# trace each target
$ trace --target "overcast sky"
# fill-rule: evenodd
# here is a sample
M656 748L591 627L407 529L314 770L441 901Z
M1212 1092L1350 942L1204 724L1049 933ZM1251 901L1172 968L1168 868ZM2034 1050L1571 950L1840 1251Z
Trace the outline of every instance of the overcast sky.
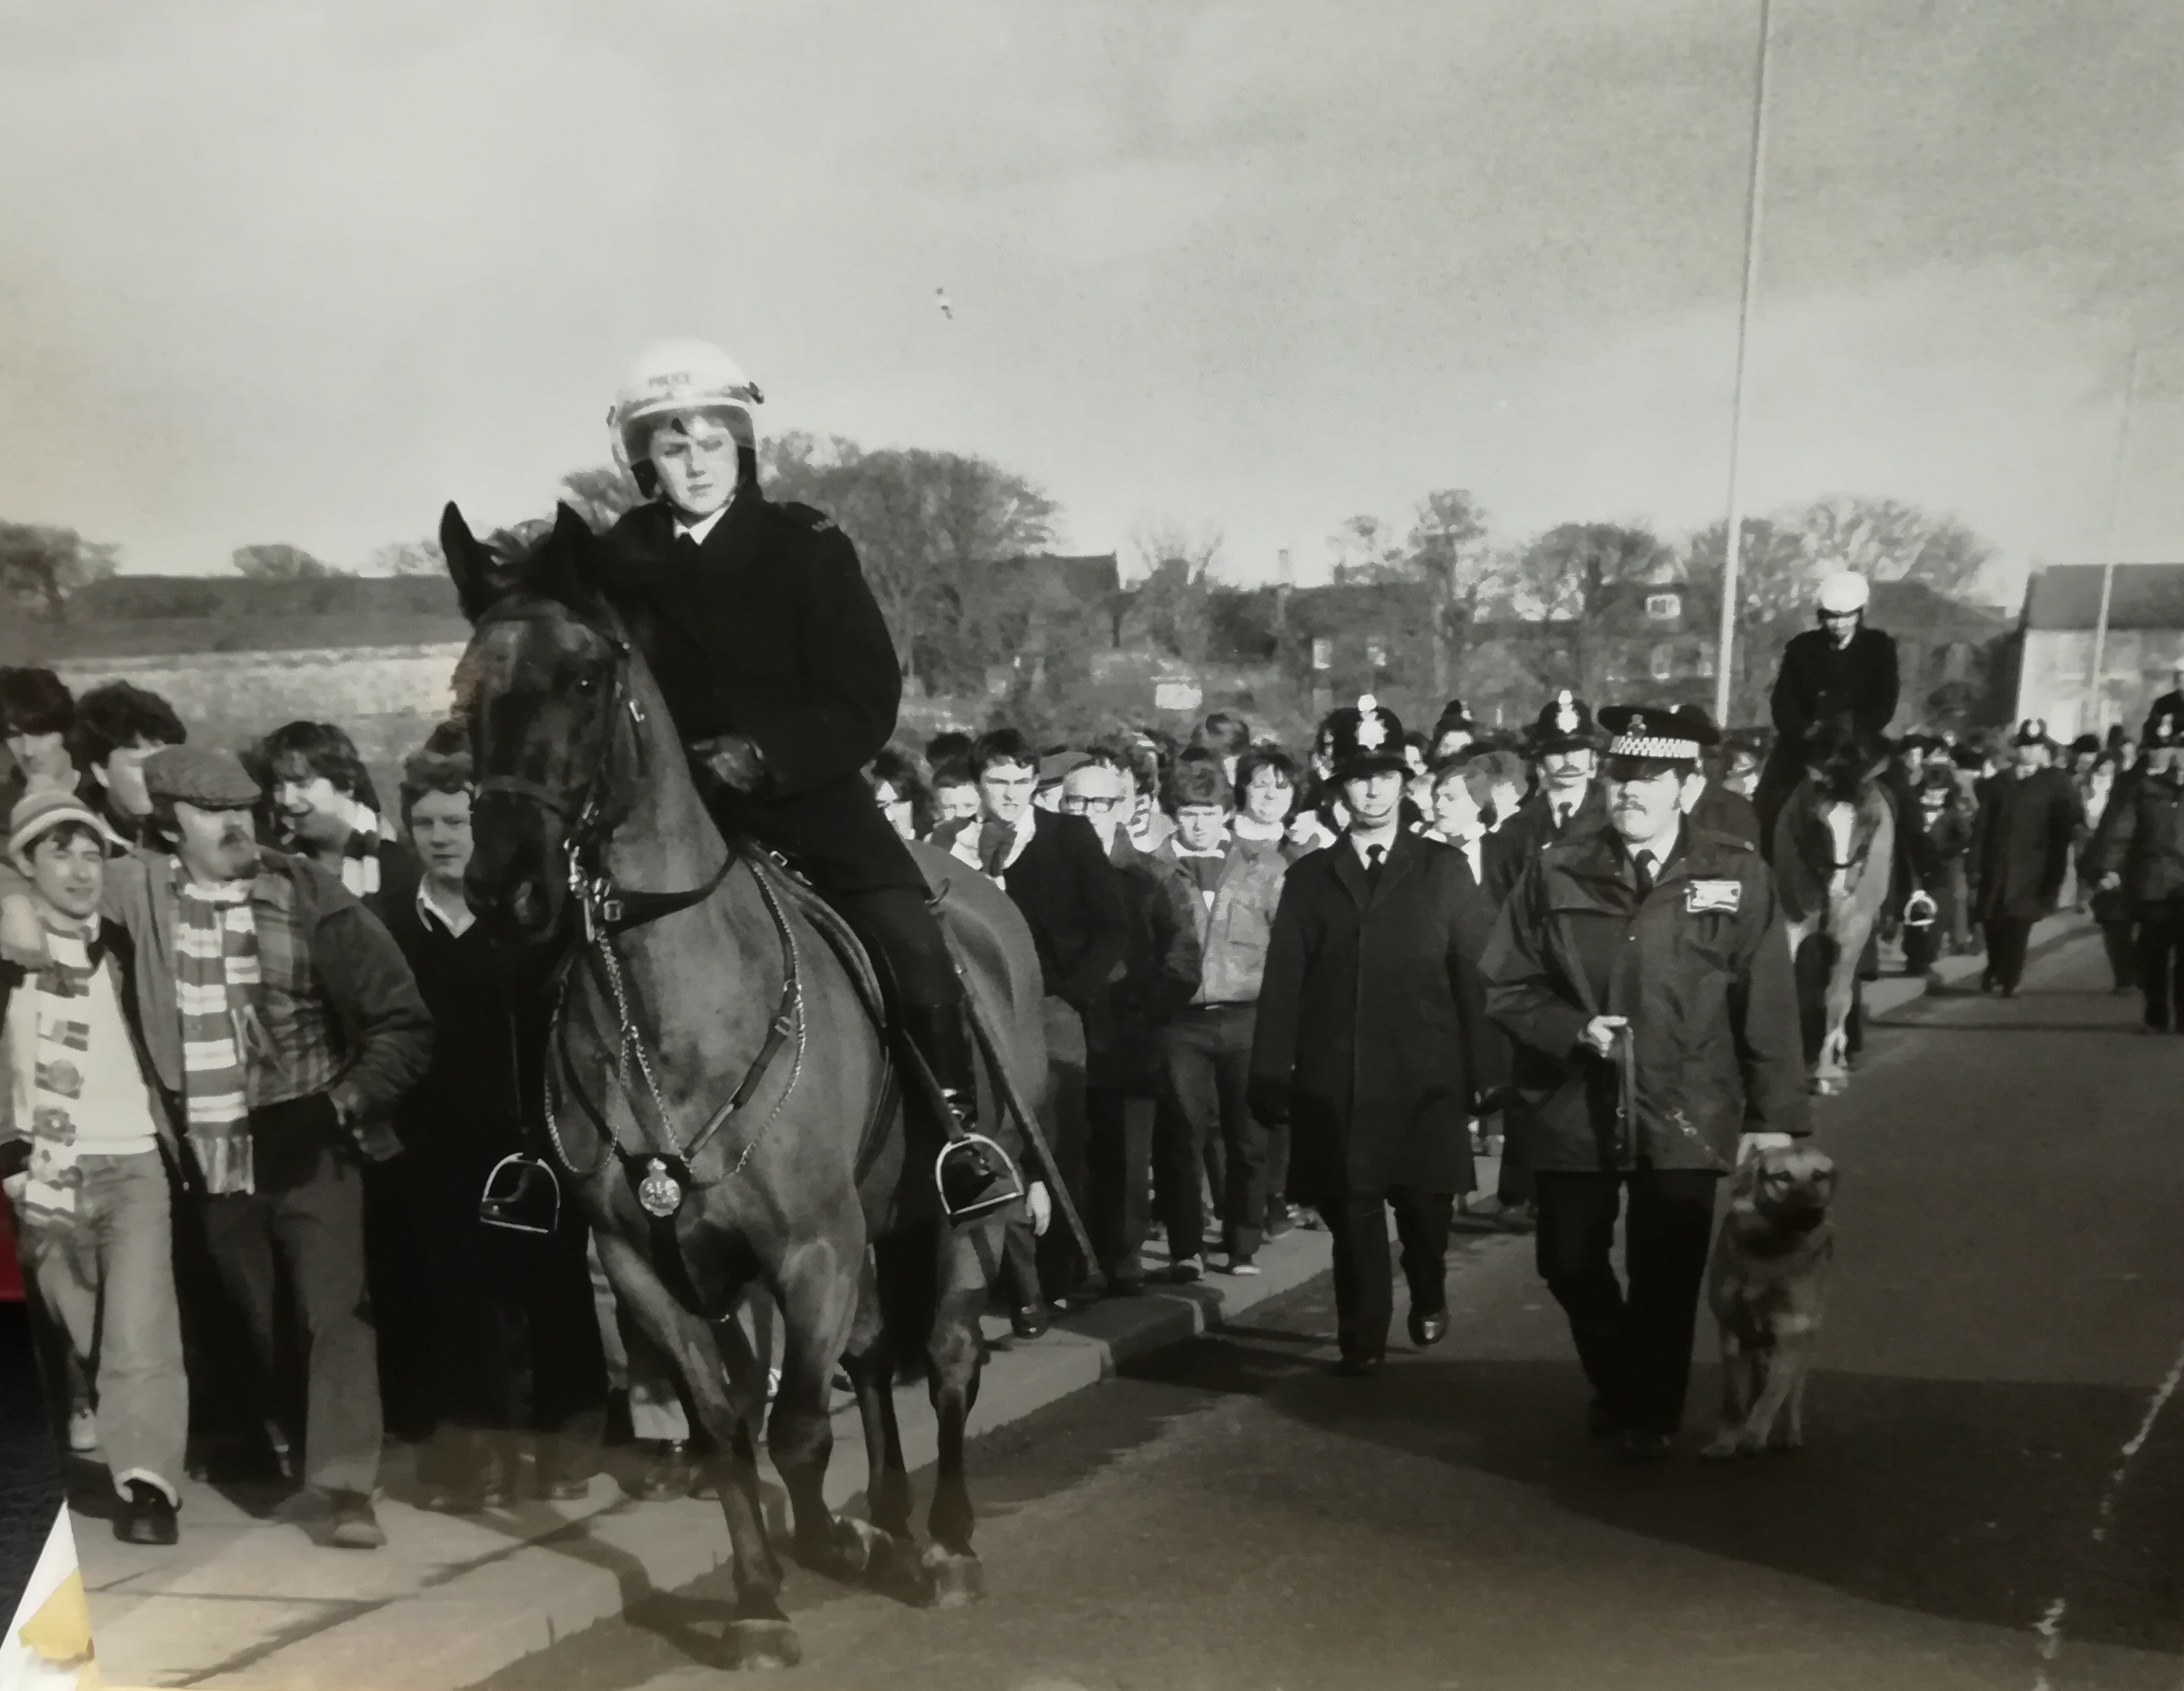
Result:
M1676 533L1718 517L1723 500L1758 0L1255 0L1252 4L702 0L0 0L0 513L120 542L131 570L220 570L237 544L287 540L352 566L379 543L427 533L450 495L486 522L538 511L562 470L605 459L604 409L628 357L651 338L697 333L727 345L768 391L765 425L985 453L1035 478L1063 503L1071 548L1120 549L1146 518L1219 526L1231 576L1263 580L1287 547L1301 581L1324 574L1329 532L1357 511L1399 519L1430 487L1470 487L1513 539L1570 518L1646 521ZM1747 460L1753 509L1841 491L1895 496L1960 515L2003 548L2013 593L2026 563L2099 556L2129 350L2153 348L2124 491L2123 555L2184 558L2184 103L2176 95L2184 11L2174 0L1776 0L1776 92Z

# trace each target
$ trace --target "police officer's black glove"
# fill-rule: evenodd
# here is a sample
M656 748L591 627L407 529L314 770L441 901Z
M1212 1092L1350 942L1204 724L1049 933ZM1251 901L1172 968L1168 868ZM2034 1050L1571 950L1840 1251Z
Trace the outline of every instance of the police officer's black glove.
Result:
M1247 1104L1252 1115L1266 1126L1281 1126L1289 1121L1291 1110L1290 1087L1286 1082L1267 1077L1253 1077L1247 1084Z
M746 735L727 734L695 743L691 748L693 755L717 779L734 791L747 794L757 793L767 784L771 776L758 745Z

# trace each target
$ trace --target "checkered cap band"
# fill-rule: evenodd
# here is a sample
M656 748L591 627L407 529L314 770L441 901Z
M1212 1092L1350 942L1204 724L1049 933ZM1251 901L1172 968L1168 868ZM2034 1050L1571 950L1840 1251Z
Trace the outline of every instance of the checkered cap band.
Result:
M1607 755L1616 757L1632 757L1671 759L1696 759L1701 748L1696 740L1624 735L1611 739Z

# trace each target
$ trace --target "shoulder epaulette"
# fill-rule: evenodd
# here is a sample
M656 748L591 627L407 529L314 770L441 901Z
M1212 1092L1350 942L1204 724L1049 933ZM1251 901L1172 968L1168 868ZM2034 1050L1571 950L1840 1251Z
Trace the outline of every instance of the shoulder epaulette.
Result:
M813 532L824 532L834 530L837 526L833 519L815 508L799 502L769 502L768 508L794 526Z

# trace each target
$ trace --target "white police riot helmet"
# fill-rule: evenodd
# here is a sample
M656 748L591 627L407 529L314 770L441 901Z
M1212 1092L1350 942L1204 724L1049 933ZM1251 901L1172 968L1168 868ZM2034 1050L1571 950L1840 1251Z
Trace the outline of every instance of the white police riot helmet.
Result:
M643 484L649 481L648 446L653 428L666 417L694 412L717 417L738 439L741 453L754 466L759 438L755 412L764 394L738 363L720 348L702 341L681 339L657 342L637 357L620 387L608 417L616 461Z
M1846 615L1862 612L1867 608L1870 594L1869 585L1865 577L1853 571L1843 571L1830 576L1821 583L1817 598L1819 611L1832 615Z

